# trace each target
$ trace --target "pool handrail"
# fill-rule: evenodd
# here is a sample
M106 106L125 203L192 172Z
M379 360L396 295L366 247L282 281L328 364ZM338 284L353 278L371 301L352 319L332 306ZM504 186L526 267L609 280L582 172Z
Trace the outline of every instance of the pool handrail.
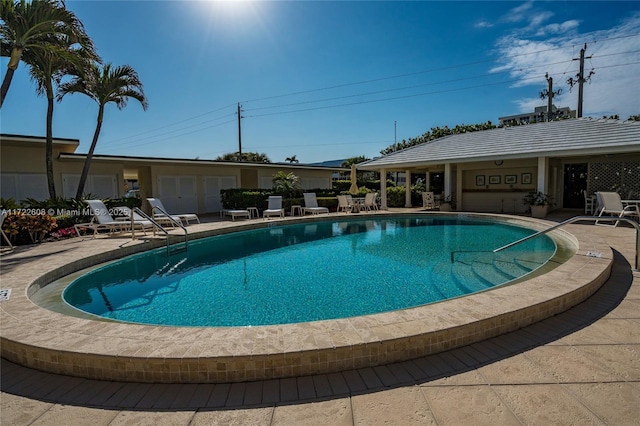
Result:
M514 246L528 240L549 232L567 224L569 224L580 221L607 221L611 222L618 221L624 221L629 223L635 228L636 232L635 264L632 269L637 272L640 271L640 261L639 257L640 243L640 225L633 220L625 217L614 217L586 216L576 216L560 223L540 231L506 245L493 250L494 254L495 253Z
M168 231L154 219L139 208L135 206L131 211L132 218L134 212L140 215L151 222L151 223L165 234L167 245L167 256L170 256L170 240ZM184 245L186 250L188 246L188 232L186 228L180 222L176 221L169 215L160 208L158 207L156 208L166 215L172 222L180 227L185 233L185 238ZM135 238L135 232L132 227L132 239Z

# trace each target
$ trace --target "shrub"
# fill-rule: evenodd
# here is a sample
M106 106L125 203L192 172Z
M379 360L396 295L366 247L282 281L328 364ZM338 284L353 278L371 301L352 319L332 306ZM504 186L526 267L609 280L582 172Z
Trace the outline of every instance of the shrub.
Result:
M9 214L5 219L3 225L3 229L10 239L17 244L24 243L27 235L32 243L42 242L49 232L57 227L56 219L52 216L46 213L40 214L34 214L30 215L20 211L16 211Z

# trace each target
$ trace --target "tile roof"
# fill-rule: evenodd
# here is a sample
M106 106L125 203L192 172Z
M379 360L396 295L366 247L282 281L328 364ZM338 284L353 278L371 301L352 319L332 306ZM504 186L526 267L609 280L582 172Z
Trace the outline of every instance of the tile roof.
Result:
M391 154L358 164L358 169L367 170L374 170L384 167L406 167L422 165L519 158L527 158L543 156L561 156L607 154L626 152L640 153L640 122L606 119L580 118L575 119L499 128L488 130L447 136L433 141L395 152Z

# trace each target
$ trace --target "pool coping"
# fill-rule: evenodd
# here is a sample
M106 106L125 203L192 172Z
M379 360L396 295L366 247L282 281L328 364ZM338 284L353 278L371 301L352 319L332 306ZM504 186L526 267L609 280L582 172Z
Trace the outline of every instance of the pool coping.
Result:
M52 266L11 281L13 291L10 300L0 302L0 347L2 357L25 366L49 372L94 379L154 383L214 383L237 382L328 373L407 360L459 347L512 331L562 312L588 298L608 279L613 261L613 252L605 242L588 232L589 225L567 225L562 233L577 242L578 250L569 260L546 274L515 284L452 300L403 310L350 318L273 326L239 327L170 327L128 324L92 320L68 316L36 306L29 298L37 289L63 276L92 265L163 245L163 240L147 244L135 244L93 255L80 251L67 258L63 266ZM288 223L291 219L268 221L249 221L198 233L201 237L240 230ZM497 217L508 222L528 225L536 229L548 228L549 222L516 216L500 215L446 213L468 217ZM305 222L326 219L322 216L293 219ZM375 216L396 215L402 213L379 213Z

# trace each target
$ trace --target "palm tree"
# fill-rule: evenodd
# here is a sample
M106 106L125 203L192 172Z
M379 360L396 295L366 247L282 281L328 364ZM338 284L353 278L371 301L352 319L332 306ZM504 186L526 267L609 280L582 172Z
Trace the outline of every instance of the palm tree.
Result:
M299 163L299 160L297 159L297 155L292 155L294 156L288 157L284 160L288 162L291 163Z
M36 94L45 95L48 103L46 122L46 149L45 156L48 186L50 198L55 198L56 194L53 169L53 142L52 127L54 103L54 86L58 86L64 76L72 73L76 73L86 65L89 61L97 59L91 41L86 37L79 40L70 37L50 35L41 42L56 47L52 49L35 49L23 52L23 61L28 65L31 78L36 84ZM88 50L83 46L89 46Z
M13 76L24 55L30 52L49 52L58 50L57 44L51 42L64 38L69 38L72 42L82 42L85 49L94 50L90 40L86 35L82 24L76 16L65 8L64 0L33 0L29 2L22 0L2 0L0 10L0 56L10 57L7 69L0 91L0 109L5 99Z
M94 61L79 75L74 76L70 81L59 85L57 100L61 101L65 94L82 93L94 100L99 105L96 127L91 145L84 163L75 199L81 199L95 148L97 144L103 121L104 111L106 103L113 102L121 110L127 105L129 97L139 101L146 112L148 103L143 90L143 86L136 71L128 65L113 67L109 62L102 66Z

